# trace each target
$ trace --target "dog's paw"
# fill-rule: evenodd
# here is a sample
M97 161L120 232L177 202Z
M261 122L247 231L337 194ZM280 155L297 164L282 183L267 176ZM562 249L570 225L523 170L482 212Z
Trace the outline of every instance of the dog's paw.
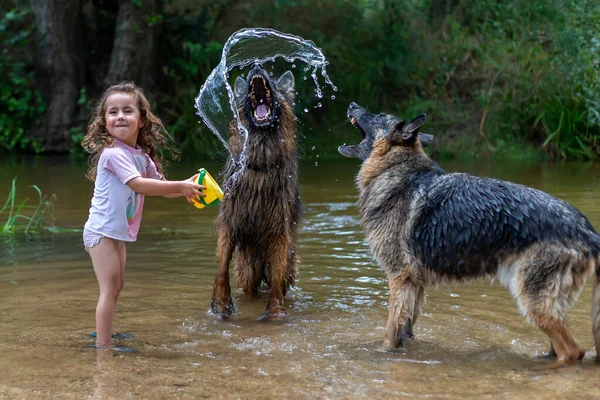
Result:
M264 318L272 320L278 320L284 318L286 314L285 308L283 302L279 300L270 299L263 317Z
M403 347L403 341L401 335L400 337L396 337L392 339L386 338L388 337L384 338L383 344L383 348L387 351L391 351L391 352L395 351L399 348Z
M213 314L218 316L222 318L228 318L235 313L235 307L231 298L223 301L212 299L210 304L210 308Z
M285 309L281 308L273 308L275 309L267 310L261 319L275 320L279 320L283 319L286 315Z

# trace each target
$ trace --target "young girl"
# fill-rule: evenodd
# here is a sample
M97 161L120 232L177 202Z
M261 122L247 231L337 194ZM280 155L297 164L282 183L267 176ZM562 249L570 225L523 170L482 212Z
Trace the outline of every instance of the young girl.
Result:
M100 289L100 294L96 310L96 347L125 351L133 349L113 345L111 338L112 326L119 294L123 288L126 259L126 242L136 241L141 219L145 195L160 195L166 197L184 196L190 202L192 197L205 196L199 191L206 188L193 182L196 176L182 181L165 180L158 146L166 148L175 156L175 151L164 142L171 139L160 119L151 112L150 104L139 87L126 82L108 88L95 108L82 145L91 154L90 168L86 176L95 183L89 216L84 228L83 237L85 248L89 252Z

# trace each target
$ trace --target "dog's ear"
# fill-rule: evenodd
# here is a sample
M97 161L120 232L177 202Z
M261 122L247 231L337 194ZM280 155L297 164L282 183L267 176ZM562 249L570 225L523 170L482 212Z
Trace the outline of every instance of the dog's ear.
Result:
M235 82L234 87L234 92L236 99L240 99L244 98L247 94L247 92L248 86L246 82L242 77L238 76Z
M295 80L294 76L291 71L287 71L277 80L276 85L279 90L284 93L293 94L295 84Z
M424 123L426 119L426 114L424 113L419 115L411 120L407 121L402 121L397 124L390 135L390 140L391 144L407 146L413 145L419 137L419 129Z

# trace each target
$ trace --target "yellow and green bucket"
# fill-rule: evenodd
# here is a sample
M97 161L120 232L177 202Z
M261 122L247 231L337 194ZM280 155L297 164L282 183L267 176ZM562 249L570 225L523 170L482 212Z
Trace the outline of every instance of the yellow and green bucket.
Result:
M197 200L193 198L191 200L196 208L201 209L207 206L216 206L222 200L223 196L223 192L222 190L214 179L208 172L205 168L200 168L198 171L198 176L195 183L205 186L206 189L201 191L207 196L203 197L198 197Z

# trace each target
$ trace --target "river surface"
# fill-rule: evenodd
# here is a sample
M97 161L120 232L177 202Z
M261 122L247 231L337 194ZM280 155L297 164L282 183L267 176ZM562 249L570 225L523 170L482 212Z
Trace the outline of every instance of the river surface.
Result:
M405 398L452 399L493 399L600 398L600 365L595 365L590 316L591 289L589 284L569 315L574 334L587 353L580 365L551 371L539 371L534 368L548 362L537 357L548 348L548 337L525 322L509 292L496 283L428 287L424 314L415 329L416 337L405 341L405 347L394 353L381 350L388 310L388 290L386 278L369 254L359 222L354 181L359 162L341 159L329 161L304 161L301 166L301 194L306 210L297 248L302 261L297 286L287 297L288 315L281 321L258 320L266 308L266 299L246 300L236 290L240 315L229 320L220 320L208 312L216 270L214 221L216 209L197 210L181 199L147 198L138 242L129 245L125 287L118 304L114 330L134 334L136 338L120 342L138 350L131 354L98 352L90 349L98 287L87 253L82 248L81 232L0 237L0 399L74 399L97 398L136 399L192 399L203 398L250 399L292 398L305 399ZM86 219L93 186L83 178L85 164L52 157L0 161L0 205L4 204L13 176L18 176L17 200L37 196L27 185L37 184L44 193L58 196L51 219L56 227L81 229ZM600 166L591 164L531 164L473 161L465 163L442 161L442 168L509 180L542 189L575 205L600 229ZM203 166L216 176L223 163L198 160L194 163L182 162L168 169L170 179L184 179Z

